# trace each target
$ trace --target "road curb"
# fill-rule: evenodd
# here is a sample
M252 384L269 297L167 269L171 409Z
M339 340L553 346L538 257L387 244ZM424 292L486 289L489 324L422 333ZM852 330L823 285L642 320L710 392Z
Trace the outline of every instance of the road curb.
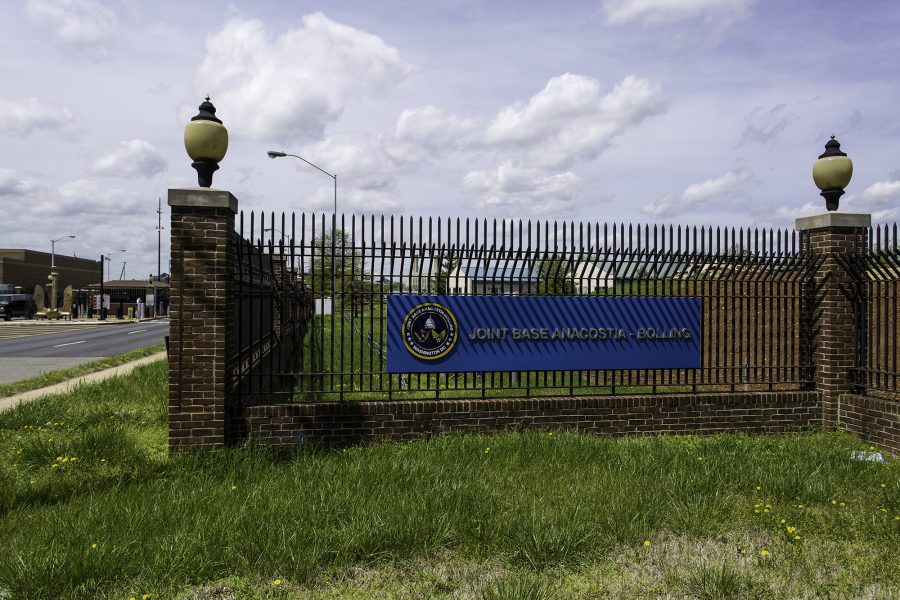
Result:
M10 409L22 403L34 400L48 395L66 393L78 386L92 383L115 377L127 375L137 367L164 359L168 356L165 350L157 353L120 365L74 378L60 383L0 399L0 412Z

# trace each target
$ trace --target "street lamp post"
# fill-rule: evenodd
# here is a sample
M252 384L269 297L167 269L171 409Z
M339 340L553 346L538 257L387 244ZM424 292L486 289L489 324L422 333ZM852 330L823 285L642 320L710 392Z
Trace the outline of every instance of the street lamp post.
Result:
M51 270L55 268L55 243L67 238L73 239L77 236L74 235L66 235L51 241Z
M332 245L336 243L334 236L335 235L337 219L337 174L330 173L304 158L298 155L277 151L268 151L267 155L272 159L289 156L296 158L313 167L319 171L333 179L334 189L334 206L332 236ZM336 297L336 261L334 256L332 256L332 310L334 310L334 305Z
M328 172L302 157L298 155L277 151L268 151L267 154L271 159L282 157L290 156L298 159L313 167L333 179L334 187L334 214L337 215L337 175Z
M51 313L55 314L57 306L58 273L56 272L55 265L55 243L67 238L73 239L77 236L73 235L66 235L59 238L51 240L51 270L48 279L50 283L50 305Z
M103 261L105 257L107 264L107 274L106 278L111 281L111 267L112 259L111 257L113 250L101 255L101 295L100 297L101 313L100 319L105 321L106 317L103 294ZM124 249L115 250L122 253L127 251Z
M161 208L161 198L158 198L158 208L157 212L158 216L158 223L157 227L158 237L158 259L156 276L153 280L153 291L152 291L154 300L153 311L153 316L157 318L159 305L157 293L157 283L160 277L161 271L161 232L163 228L161 224L161 217L162 213Z

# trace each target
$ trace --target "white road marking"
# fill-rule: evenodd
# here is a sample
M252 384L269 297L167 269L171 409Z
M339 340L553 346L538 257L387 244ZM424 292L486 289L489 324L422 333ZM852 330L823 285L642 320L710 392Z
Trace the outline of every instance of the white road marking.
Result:
M146 332L148 330L134 330L136 331L129 332L128 335L129 335L142 332Z
M85 340L81 340L83 341L79 341L61 344L53 346L54 347L61 347L78 344L84 343L87 341Z

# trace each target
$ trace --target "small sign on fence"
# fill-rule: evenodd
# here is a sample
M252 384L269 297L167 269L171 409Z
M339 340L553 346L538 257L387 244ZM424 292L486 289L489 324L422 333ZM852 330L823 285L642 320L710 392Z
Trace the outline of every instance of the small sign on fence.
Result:
M560 370L700 368L702 299L661 297L499 296L445 296L397 294L388 297L387 372L545 371Z

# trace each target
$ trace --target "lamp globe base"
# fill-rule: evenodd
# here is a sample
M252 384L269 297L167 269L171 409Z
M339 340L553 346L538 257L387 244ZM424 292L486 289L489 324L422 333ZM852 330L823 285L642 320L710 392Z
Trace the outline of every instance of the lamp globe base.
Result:
M819 194L826 200L826 209L829 211L834 211L838 210L839 202L840 197L845 193L843 189L830 189L824 190Z
M192 167L198 172L198 186L207 188L211 187L214 172L219 169L219 164L215 161L207 159L201 159L193 162Z

